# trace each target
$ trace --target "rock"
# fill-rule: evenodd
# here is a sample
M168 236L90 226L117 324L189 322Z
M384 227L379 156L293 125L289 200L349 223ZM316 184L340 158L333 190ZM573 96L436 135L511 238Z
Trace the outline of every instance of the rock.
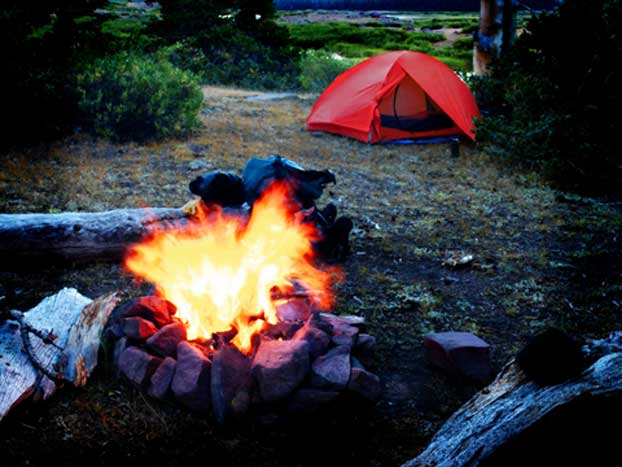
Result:
M359 334L356 344L353 349L353 354L357 356L362 363L367 366L371 366L373 362L375 352L376 344L376 338L368 334Z
M130 382L143 389L147 387L149 380L161 362L160 358L155 357L136 347L127 347L121 354L119 360L119 370Z
M308 320L303 327L296 332L292 338L294 340L298 340L306 342L308 345L311 360L314 360L325 352L329 345L331 340L330 336L325 332L319 329L314 326L312 320Z
M176 307L168 301L154 295L152 296L145 296L133 300L126 305L127 309L124 314L125 317L130 317L137 316L149 320L159 328L169 323L176 311Z
M275 401L286 397L296 389L304 379L309 369L309 348L306 342L298 340L262 341L255 355L252 365L252 373L257 383L261 398L265 401Z
M365 367L361 361L355 357L351 355L351 366L354 370L354 368L365 369Z
M424 344L429 361L434 365L447 371L452 374L465 377L480 382L486 381L492 374L492 369L490 361L490 345L472 333L466 332L443 332L429 334L424 337Z
M122 328L124 335L129 338L142 340L146 340L157 332L156 326L151 322L136 316L135 317L125 318L123 320Z
M168 394L175 371L176 367L176 360L170 357L166 357L160 364L150 379L150 384L147 392L149 396L162 400L165 399Z
M163 356L167 356L176 357L177 346L181 341L185 341L187 337L186 327L180 321L174 321L164 326L149 338L146 342L147 348L157 354Z
M334 348L324 355L317 358L313 363L311 369L311 382L312 386L323 389L340 390L344 389L347 385L349 380L351 371L350 352L350 347L346 345L342 345Z
M177 351L177 364L171 387L176 399L191 409L201 412L209 412L211 405L211 365L204 353L186 341L183 341L178 344Z
M266 330L263 331L261 335L264 337L267 337L273 340L282 339L288 340L301 328L302 324L299 322L295 322L281 321L274 325L269 325Z
M113 357L114 377L118 378L120 374L120 364L119 366L120 357L124 350L129 346L128 342L128 338L124 336L119 339L115 341L113 349Z
M351 347L350 348L354 347L357 341L358 336L359 332L358 328L349 325L339 324L334 324L333 329L332 341L335 345L342 346L342 345Z
M296 299L298 300L290 300L276 307L276 314L280 321L287 321L291 322L300 321L305 321L311 316L311 310L308 303L304 300Z
M292 394L292 395L287 404L287 408L290 413L295 413L299 414L316 412L338 399L339 395L339 392L333 391L328 391L312 388L301 388Z
M228 416L240 416L247 412L251 398L252 379L250 371L250 360L236 348L231 346L223 346L214 356L211 371L211 394L214 413L218 422L222 424Z
M379 400L382 393L382 386L379 377L368 371L362 368L353 367L351 372L350 379L347 386L348 390L358 395L364 399L371 402L376 402Z
M193 160L195 161L191 161L188 165L189 170L205 170L213 168L210 164L205 161L201 160Z
M319 314L320 319L334 326L337 325L347 325L351 326L360 327L364 326L366 321L364 317L352 315L342 316L323 312Z
M207 145L194 143L191 143L187 144L187 149L191 152L193 156L198 158L203 157L205 157L208 153L210 148Z

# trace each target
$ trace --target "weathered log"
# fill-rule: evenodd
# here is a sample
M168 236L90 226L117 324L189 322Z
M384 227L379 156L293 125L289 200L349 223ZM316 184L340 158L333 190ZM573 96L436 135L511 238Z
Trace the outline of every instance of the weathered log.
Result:
M50 259L80 260L97 258L101 259L116 260L122 257L128 245L137 241L148 232L149 228L159 223L182 223L186 216L184 209L164 208L147 208L145 209L126 209L92 213L77 213L72 212L53 214L0 214L0 256L6 266L15 261Z
M96 366L101 332L118 300L116 294L106 295L94 301L82 295L74 289L66 288L47 298L16 320L6 320L0 323L0 420L15 406L32 395L38 398L47 399L56 389L58 381L68 381L77 386L84 385L88 377ZM23 336L26 326L39 331L37 334L28 333L27 349ZM44 372L55 378L56 382L46 376Z
M429 445L420 455L404 464L403 467L442 467L477 466L497 449L514 437L533 425L555 409L566 405L586 395L602 397L610 396L622 398L622 352L608 354L602 357L577 377L556 385L540 386L528 379L514 361L510 362L490 385L477 394L450 417L435 435Z

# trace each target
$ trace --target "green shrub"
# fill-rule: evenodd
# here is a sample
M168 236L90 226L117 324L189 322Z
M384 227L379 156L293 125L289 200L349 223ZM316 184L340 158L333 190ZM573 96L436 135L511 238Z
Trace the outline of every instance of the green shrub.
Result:
M351 60L335 57L332 53L322 50L309 50L302 54L301 63L300 84L303 89L312 92L321 92L340 74L355 64L356 60Z
M319 49L338 42L347 43L359 44L386 49L383 44L388 43L403 42L411 35L406 31L399 29L384 27L363 27L356 24L341 22L335 22L331 23L320 23L289 25L290 36L293 44L299 47L307 49Z
M273 1L267 0L256 1L240 0L233 2L222 0L166 0L161 2L163 20L154 26L154 30L169 46L173 46L170 56L171 62L182 68L196 73L202 81L214 84L228 84L257 89L284 89L298 86L298 51L290 45L288 29L275 23L272 19L275 14Z
M488 152L541 171L563 187L588 192L593 191L622 193L622 174L617 137L622 131L622 120L616 117L620 103L620 73L617 66L622 60L622 43L617 39L619 26L622 21L622 0L576 0L564 3L556 12L534 17L509 53L493 66L491 77L477 81L476 96L486 115L477 125L477 139Z
M78 88L80 95L79 106L88 125L99 135L124 140L130 139L139 140L165 137L182 134L198 125L197 115L202 103L203 96L195 78L191 73L180 70L161 57L139 55L125 52L97 60L78 76Z

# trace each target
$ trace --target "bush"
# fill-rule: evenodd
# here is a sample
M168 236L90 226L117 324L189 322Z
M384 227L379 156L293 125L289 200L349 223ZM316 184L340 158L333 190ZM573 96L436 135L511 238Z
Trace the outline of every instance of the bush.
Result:
M195 78L191 73L180 70L161 57L143 56L126 52L121 53L97 60L78 76L79 106L88 125L99 135L122 140L142 140L183 134L199 124L197 115L202 103L203 96Z
M616 65L622 61L622 43L617 32L622 19L622 0L575 0L566 2L554 13L534 17L509 53L493 66L492 75L476 85L476 96L486 116L477 125L477 139L487 151L543 172L564 188L587 192L611 192L622 193L622 175L617 138L622 130L622 120L614 116L619 112L620 98L620 73Z
M222 0L166 0L161 2L163 21L154 25L154 31L171 47L170 59L176 66L195 72L202 81L217 84L231 84L244 87L268 89L297 87L298 65L298 51L289 45L288 29L275 23L272 19L275 13L273 2L266 0L257 1L239 0L233 2Z
M329 52L322 50L308 50L302 56L301 63L300 84L303 89L312 92L321 92L340 74L355 64L356 60L351 60L340 58Z

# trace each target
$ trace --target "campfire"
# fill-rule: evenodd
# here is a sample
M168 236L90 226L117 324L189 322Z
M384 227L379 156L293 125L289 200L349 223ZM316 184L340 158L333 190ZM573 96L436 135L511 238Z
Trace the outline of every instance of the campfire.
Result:
M321 215L314 202L302 196L301 184L317 182L317 177L327 174L313 171L313 178L296 166L284 176L254 177L262 184L248 203L246 196L232 196L230 190L244 188L248 194L248 175L241 181L229 173L219 199L215 186L224 180L220 172L204 176L210 181L193 211L194 217L188 222L158 225L141 241L130 248L125 261L126 268L137 278L155 284L156 295L136 299L119 307L111 321L115 337L115 360L119 373L153 397L163 399L172 398L199 412L213 412L219 421L244 414L254 405L267 403L285 406L291 412L312 411L345 397L374 402L380 397L380 380L365 368L373 354L375 339L364 332L364 319L356 316L341 317L330 313L334 302L334 283L343 280L341 267L321 261L322 244L330 241L331 228L340 220ZM217 202L224 197L237 200L235 206ZM279 157L273 165L285 164Z

